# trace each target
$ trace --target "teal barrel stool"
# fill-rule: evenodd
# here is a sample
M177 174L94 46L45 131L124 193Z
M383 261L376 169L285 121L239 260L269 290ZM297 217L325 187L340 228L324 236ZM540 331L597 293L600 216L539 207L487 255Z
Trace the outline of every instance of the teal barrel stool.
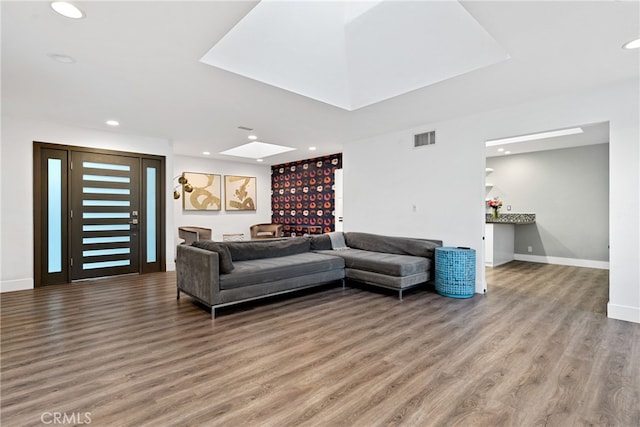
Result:
M435 250L435 288L438 293L444 296L456 298L471 298L475 292L475 249L456 247L437 247Z

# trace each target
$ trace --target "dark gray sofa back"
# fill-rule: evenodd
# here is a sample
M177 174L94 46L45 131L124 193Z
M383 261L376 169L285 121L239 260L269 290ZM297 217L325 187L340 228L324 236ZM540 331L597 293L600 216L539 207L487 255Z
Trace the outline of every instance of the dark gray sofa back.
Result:
M312 235L310 238L311 246L311 250L332 250L332 246L330 238L328 234L322 234L320 235Z
M231 242L216 242L206 241L194 242L193 246L196 246L205 249L218 251L218 247L225 247L229 251L232 261L239 261L287 256L298 254L310 251L310 240L306 237L295 237L286 239Z
M419 256L433 259L434 255L434 249L442 245L442 241L379 235L359 232L344 232L345 240L348 247L355 249L394 254Z

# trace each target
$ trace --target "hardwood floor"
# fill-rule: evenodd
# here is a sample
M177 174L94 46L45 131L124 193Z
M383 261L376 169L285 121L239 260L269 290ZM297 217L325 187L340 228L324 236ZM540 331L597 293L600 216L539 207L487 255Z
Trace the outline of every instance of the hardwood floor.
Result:
M187 296L175 299L175 274L165 273L114 278L1 294L1 420L4 427L52 424L54 412L80 424L104 425L321 426L570 426L575 425L640 426L640 325L605 318L608 295L608 271L572 267L516 262L486 271L490 293L463 300L442 297L427 289L407 293L402 303L391 294L348 287L345 292L338 286L218 311L215 321Z

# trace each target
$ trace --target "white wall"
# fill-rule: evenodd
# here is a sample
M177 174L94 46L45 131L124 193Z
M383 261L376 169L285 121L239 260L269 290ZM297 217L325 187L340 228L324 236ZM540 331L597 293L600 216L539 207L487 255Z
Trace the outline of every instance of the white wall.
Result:
M215 174L221 175L222 181L221 185L223 209L219 211L182 211L182 197L176 201L171 196L168 200L172 205L174 216L174 245L182 241L177 237L177 227L182 226L198 226L212 229L212 239L217 240L222 240L222 234L244 233L246 239L250 239L249 228L253 223L271 223L271 169L269 165L252 164L183 156L175 156L172 177L176 177L185 172L193 172ZM256 177L257 192L256 197L256 211L224 211L224 175L235 175ZM177 180L174 180L171 189L177 184ZM169 259L166 266L169 270Z
M345 208L345 230L442 239L445 245L473 247L477 252L476 293L485 290L484 253L483 237L485 206L484 141L492 139L584 124L610 121L610 300L608 306L609 317L640 323L640 163L640 111L638 103L639 82L629 82L573 96L558 97L438 123L428 123L415 128L348 143L343 150ZM413 134L434 129L438 132L436 145L413 149Z
M1 162L0 180L2 189L0 195L2 216L0 220L1 251L0 256L0 292L34 288L33 268L33 239L33 141L133 152L166 156L166 171L173 171L171 143L164 139L126 135L114 132L85 129L38 121L11 118L3 115L2 119ZM167 234L173 231L173 210L168 208L166 212ZM167 238L167 259L173 260L174 247L173 239ZM167 176L166 186L171 189L171 176Z

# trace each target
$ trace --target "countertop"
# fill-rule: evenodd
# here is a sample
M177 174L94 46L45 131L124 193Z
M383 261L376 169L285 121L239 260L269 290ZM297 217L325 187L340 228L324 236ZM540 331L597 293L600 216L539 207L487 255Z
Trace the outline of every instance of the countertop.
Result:
M509 224L521 225L526 224L531 224L535 223L536 214L532 213L504 213L500 212L498 218L494 218L492 213L486 213L486 223Z

